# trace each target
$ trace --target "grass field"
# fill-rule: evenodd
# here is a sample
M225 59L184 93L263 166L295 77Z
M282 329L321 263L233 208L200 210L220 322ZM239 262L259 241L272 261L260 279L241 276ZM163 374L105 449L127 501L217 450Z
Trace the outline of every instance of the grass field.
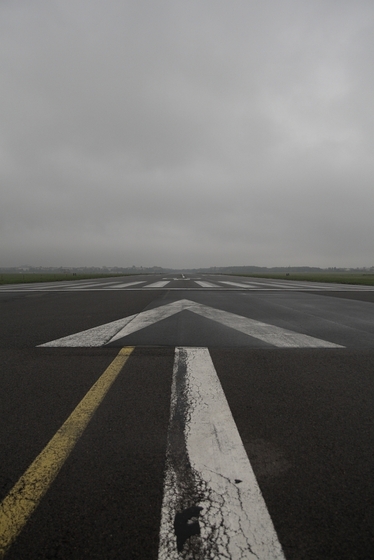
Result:
M110 277L125 276L124 274L99 274L59 273L54 274L50 273L4 273L0 275L0 284L34 283L43 282L63 281L87 279L108 278Z
M361 273L328 273L323 272L319 273L300 273L266 274L255 274L237 275L240 276L286 280L309 281L315 282L334 283L361 285L374 285L374 274L359 272Z

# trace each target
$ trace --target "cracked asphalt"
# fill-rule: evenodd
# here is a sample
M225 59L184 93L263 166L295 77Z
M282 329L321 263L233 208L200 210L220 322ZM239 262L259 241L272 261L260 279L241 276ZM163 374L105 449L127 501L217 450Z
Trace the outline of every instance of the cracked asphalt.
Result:
M135 345L135 349L40 504L5 556L10 559L157 559L169 421L174 348L178 344L207 346L287 560L322 559L374 559L374 417L374 299L372 293L304 292L256 294L237 292L136 291L104 292L0 293L1 406L0 411L0 494L3 499L118 353L119 347L85 348L36 348L40 344L140 312L163 302L184 298L335 342L346 348L271 348L248 340L224 327L198 317L174 317L128 337L122 345ZM186 506L197 506L195 496Z

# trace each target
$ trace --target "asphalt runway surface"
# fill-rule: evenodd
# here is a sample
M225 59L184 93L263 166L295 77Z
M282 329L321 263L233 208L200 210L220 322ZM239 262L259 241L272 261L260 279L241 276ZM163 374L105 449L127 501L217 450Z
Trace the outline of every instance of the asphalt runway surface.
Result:
M120 559L203 558L374 559L374 436L373 413L374 391L374 290L370 288L220 276L178 276L130 277L36 285L5 286L0 288L0 336L1 368L0 447L1 453L0 492L2 501L0 555L10 559ZM264 507L269 516L264 535L249 531L254 543L237 553L227 527L233 525L244 506L223 494L220 504L209 510L211 496L190 485L176 487L177 502L167 496L167 477L185 476L202 481L196 465L201 462L209 472L210 450L199 429L210 421L199 416L203 408L208 409L220 448L227 421L210 413L209 382L205 390L205 370L217 375L254 476L248 484L261 491L253 510ZM24 475L93 387L109 371L122 348L131 348L96 408L91 410L86 424L47 485L46 474L25 484ZM177 551L178 530L167 526L168 507L174 514L193 506L202 508L185 526L195 528ZM184 445L174 450L173 415L183 405L188 407L183 415ZM235 445L226 456L235 472L238 462ZM24 518L25 502L34 502L33 511ZM55 455L45 461L47 470L57 462ZM190 381L182 390L177 388L184 378ZM174 472L170 466L176 456L179 462ZM199 386L200 396L192 397L195 385ZM236 487L245 484L237 474ZM192 463L193 452L202 458ZM261 548L266 537L270 548Z

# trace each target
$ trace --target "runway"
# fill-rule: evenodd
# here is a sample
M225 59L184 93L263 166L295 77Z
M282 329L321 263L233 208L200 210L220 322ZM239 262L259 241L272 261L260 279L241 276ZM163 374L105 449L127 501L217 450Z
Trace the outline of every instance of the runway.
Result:
M137 277L128 276L125 281L121 279L114 280L110 278L93 280L65 281L33 283L6 285L0 286L0 293L17 292L60 291L143 290L153 289L176 290L196 290L200 289L219 290L257 290L276 291L283 290L306 291L310 290L315 291L374 292L374 286L326 283L302 281L278 280L242 277L231 277L220 275L188 275L180 274L176 276L145 275Z
M0 385L3 397L0 428L2 455L1 486L2 509L1 528L8 524L2 547L6 558L208 558L374 558L372 488L374 430L372 406L374 394L374 292L372 288L217 276L140 277L33 285L3 286L0 291L2 376ZM37 458L82 405L90 414L67 454L65 443L58 443L63 458L57 469L55 458L47 464L57 470L49 482L39 473ZM96 408L85 407L86 399L113 367L122 348L130 349ZM17 530L15 502L24 499L22 492L34 492L38 475L42 488L35 507ZM33 479L27 488L24 476L33 465ZM252 521L239 537L241 529L252 514L262 522Z

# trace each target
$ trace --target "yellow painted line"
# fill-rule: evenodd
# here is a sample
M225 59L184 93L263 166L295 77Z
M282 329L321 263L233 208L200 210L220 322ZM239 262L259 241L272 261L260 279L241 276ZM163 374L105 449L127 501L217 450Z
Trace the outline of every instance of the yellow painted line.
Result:
M65 422L15 485L0 505L0 558L4 558L6 552L23 528L57 475L97 409L120 372L134 348L129 346L121 349L118 355L91 388Z

